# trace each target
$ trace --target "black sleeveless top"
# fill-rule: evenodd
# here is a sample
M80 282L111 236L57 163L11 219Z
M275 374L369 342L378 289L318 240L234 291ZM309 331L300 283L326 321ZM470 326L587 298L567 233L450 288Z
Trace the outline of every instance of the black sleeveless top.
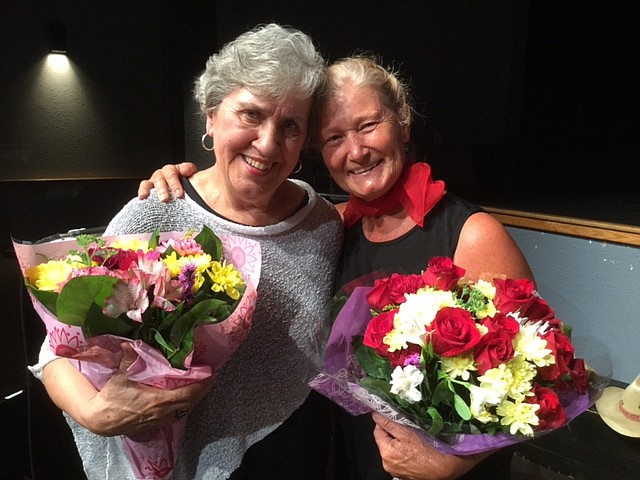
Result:
M436 256L447 256L452 258L457 247L460 233L465 222L472 214L484 211L479 207L447 192L434 208L426 215L424 228L417 226L399 238L391 241L378 243L367 240L363 233L361 220L345 231L345 238L336 281L336 290L352 280L375 271L385 271L389 273L420 273L426 269L430 258ZM335 454L336 470L336 480L390 480L391 476L385 472L372 434L374 425L370 415L352 416L337 408L338 431L334 434L340 447ZM466 480L509 479L512 448L504 448L488 457L460 478Z
M399 238L391 241L378 243L367 240L363 232L361 220L345 231L345 237L335 285L339 288L354 279L377 270L386 270L398 273L420 273L426 269L429 258L436 256L447 256L452 258L456 248L461 230L466 220L474 213L483 211L481 208L448 192L425 217L424 227L417 226Z

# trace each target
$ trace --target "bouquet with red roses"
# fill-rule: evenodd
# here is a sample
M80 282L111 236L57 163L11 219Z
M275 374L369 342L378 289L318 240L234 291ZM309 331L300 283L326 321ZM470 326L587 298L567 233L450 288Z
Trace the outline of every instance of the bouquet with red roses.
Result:
M481 280L474 282L464 279L465 272L446 257L435 257L422 274L392 275L374 280L372 286L363 286L362 278L347 287L334 299L340 306L331 331L325 357L325 369L311 383L312 387L355 415L375 410L396 421L415 427L428 442L442 452L460 455L472 454L506 446L561 427L588 408L606 385L606 380L575 355L569 328L555 316L553 309L539 296L531 280L494 278L492 282Z

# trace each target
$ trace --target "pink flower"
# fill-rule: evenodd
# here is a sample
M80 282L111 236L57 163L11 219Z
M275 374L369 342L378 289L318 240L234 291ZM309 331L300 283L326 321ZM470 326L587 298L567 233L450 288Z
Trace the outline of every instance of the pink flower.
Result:
M149 301L148 294L143 281L140 278L132 277L126 281L119 281L114 287L113 294L104 301L103 313L108 317L116 318L125 312L127 317L138 322L142 322L142 314L149 306Z

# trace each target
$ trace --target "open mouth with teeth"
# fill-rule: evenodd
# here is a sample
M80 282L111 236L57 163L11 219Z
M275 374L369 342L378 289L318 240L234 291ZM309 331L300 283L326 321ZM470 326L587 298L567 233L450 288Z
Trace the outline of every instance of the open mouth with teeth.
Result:
M382 159L374 164L365 167L357 170L353 170L349 173L356 175L364 174L374 169L382 163Z
M246 156L242 155L243 160L249 165L254 168L261 171L266 171L270 169L273 165L273 163L268 163L268 164L260 162L258 162Z

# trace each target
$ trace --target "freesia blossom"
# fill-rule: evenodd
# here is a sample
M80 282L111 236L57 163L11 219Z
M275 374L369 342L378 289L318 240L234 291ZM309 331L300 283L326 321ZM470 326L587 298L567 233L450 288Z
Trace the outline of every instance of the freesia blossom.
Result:
M391 378L391 393L397 394L402 398L410 403L414 403L421 400L421 395L419 390L417 387L422 383L424 376L421 370L410 364L404 367L397 366L392 373Z

